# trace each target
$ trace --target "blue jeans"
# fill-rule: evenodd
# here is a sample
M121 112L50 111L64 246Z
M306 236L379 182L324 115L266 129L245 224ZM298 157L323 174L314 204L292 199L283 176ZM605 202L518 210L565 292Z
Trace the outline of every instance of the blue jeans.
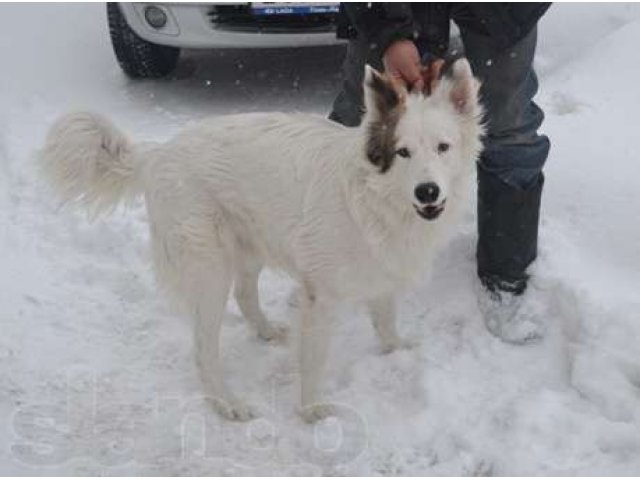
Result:
M506 50L498 48L489 36L479 33L459 22L465 54L471 65L475 75L482 81L481 98L486 112L487 134L484 140L485 148L479 160L479 168L513 187L525 190L536 182L548 155L550 144L547 137L537 132L544 118L543 111L532 101L538 89L537 77L533 69L533 61L537 40L536 28L515 45ZM329 118L348 126L358 126L361 120L363 111L363 97L362 86L365 62L379 69L382 61L378 58L372 58L366 41L356 39L349 43L343 69L343 88L334 102Z

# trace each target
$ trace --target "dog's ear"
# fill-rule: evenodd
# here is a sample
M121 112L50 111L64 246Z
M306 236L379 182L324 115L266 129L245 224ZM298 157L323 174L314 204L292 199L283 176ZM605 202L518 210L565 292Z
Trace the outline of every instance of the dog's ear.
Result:
M366 152L369 161L378 168L381 173L385 173L392 165L395 153L396 127L405 105L406 91L403 95L402 90L396 87L386 75L381 74L370 67L366 65L365 70L364 90L365 96L367 141Z
M364 89L365 105L366 111L369 117L375 119L385 118L402 106L405 100L406 94L402 89L398 87L385 75L366 64L365 68Z
M454 62L451 68L451 88L449 94L449 98L458 112L465 115L479 115L480 109L478 94L480 86L479 82L473 75L469 62L465 58L460 58Z

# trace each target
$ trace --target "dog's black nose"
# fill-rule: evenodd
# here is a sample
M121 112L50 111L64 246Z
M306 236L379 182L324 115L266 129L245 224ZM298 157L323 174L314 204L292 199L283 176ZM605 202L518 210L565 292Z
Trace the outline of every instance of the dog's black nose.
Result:
M420 184L416 187L414 192L415 196L419 202L426 204L435 202L438 197L440 192L439 188L437 184L433 182L429 182Z

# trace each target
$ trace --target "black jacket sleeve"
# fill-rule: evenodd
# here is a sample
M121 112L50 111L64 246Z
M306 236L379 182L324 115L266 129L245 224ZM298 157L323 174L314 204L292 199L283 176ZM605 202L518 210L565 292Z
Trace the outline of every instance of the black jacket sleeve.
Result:
M367 41L372 50L376 50L382 55L388 46L396 40L405 39L415 39L417 32L410 3L374 3L345 3L344 8L359 37Z

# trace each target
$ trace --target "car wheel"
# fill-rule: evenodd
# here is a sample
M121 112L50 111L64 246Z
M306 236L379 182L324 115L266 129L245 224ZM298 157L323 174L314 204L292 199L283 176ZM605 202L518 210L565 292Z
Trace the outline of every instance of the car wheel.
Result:
M147 41L138 36L129 26L117 2L107 2L107 12L109 31L115 55L120 66L126 75L132 78L157 78L165 76L176 69L180 52L179 48L155 44Z

